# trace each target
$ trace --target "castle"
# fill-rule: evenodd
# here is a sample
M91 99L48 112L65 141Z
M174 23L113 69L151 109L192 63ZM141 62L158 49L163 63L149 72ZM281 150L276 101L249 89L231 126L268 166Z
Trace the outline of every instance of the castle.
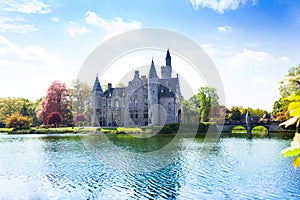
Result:
M168 48L165 60L166 60L166 65L161 67L161 78L158 77L153 60L151 64L148 77L139 75L139 71L135 71L133 80L129 82L127 87L119 87L113 88L111 83L108 83L108 87L106 91L103 91L97 76L92 91L92 122L93 126L119 126L123 127L146 126L161 126L165 124L173 123L181 121L182 101L182 96L180 90L179 80L178 75L172 78L172 69L170 52Z

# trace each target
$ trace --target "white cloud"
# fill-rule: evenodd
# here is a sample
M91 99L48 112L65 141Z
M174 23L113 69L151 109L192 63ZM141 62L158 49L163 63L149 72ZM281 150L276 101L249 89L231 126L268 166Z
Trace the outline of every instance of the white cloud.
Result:
M288 63L290 61L289 57L285 56L281 56L283 57L279 57L278 60L281 62Z
M221 26L217 28L218 30L218 31L226 33L231 33L232 29L232 27L228 26Z
M7 1L3 1L0 3L0 7L1 7L6 11L20 12L21 13L31 14L35 13L40 14L45 14L50 13L51 10L49 5L40 0L5 0Z
M276 81L268 79L269 78L263 77L254 77L251 81L252 83L260 85L261 84L270 84L275 82L276 84Z
M229 67L237 69L242 69L252 67L266 66L270 64L275 61L272 56L267 53L268 52L260 51L256 51L245 49L243 51L225 59L222 65L225 67Z
M214 45L210 44L203 44L201 45L200 45L203 50L209 55L213 55L217 53L218 52L216 48L215 49Z
M89 31L86 27L82 27L74 22L70 22L68 27L66 29L67 33L70 37L75 38L79 36L83 35L89 32Z
M224 11L229 10L234 10L238 9L241 5L245 4L250 1L254 6L256 2L256 0L190 0L191 5L197 10L200 6L203 7L209 8L220 13L224 13Z
M60 18L56 17L51 17L50 19L51 21L56 23L61 21Z
M141 22L137 21L128 22L124 22L122 18L120 17L116 18L116 20L112 21L107 21L102 18L96 14L97 13L91 11L87 11L85 15L86 15L85 20L87 24L98 27L102 28L106 33L106 35L103 40L105 40L120 33L128 31L137 29L141 29L142 25Z
M36 31L38 30L34 25L30 24L27 23L25 19L21 17L17 17L13 18L3 17L4 18L0 18L0 32L11 32L26 33Z
M1 72L0 74L1 96L9 96L29 98L29 99L34 100L43 96L51 83L56 79L64 81L67 77L71 75L74 70L67 72L65 70L65 66L59 57L55 54L47 52L43 47L35 45L36 46L28 46L22 47L17 45L2 35L0 35L0 68ZM8 83L10 87L6 87Z
M59 60L57 56L56 55L47 53L42 47L38 46L29 46L22 48L16 45L12 42L2 35L0 35L0 58L1 62L12 63L20 62L20 66L25 65L30 65L38 63L38 64L42 65L46 63L51 63L55 62Z

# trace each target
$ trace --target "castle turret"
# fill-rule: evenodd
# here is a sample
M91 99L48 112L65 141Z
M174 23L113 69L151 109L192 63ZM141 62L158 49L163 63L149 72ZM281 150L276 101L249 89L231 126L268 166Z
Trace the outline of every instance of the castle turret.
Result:
M152 60L151 65L149 73L149 78L158 78L158 77L155 67L153 59Z
M165 57L166 62L166 66L162 66L161 69L162 78L164 78L162 79L171 78L172 73L171 58L170 53L168 48L166 58Z
M170 53L168 48L167 53L165 60L166 58L166 66L171 66L171 58Z
M148 107L148 113L149 111L148 120L148 124L151 125L158 125L159 123L159 118L157 110L158 103L158 83L159 79L157 75L154 63L152 58L152 61L149 73L148 84L148 102L149 100Z
M103 91L99 80L97 75L92 91L92 125L94 126L98 126L103 125L100 121L101 116L103 113L102 104L103 106Z

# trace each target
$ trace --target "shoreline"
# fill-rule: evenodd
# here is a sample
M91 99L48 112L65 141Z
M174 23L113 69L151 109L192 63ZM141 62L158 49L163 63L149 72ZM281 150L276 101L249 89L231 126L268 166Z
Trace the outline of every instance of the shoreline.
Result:
M16 130L4 128L0 128L0 135L31 135L35 134L42 135L65 134L73 134L75 135L80 134L85 135L85 134L89 135L93 134L94 135L116 135L121 134L128 135L133 134L140 135L144 135L148 134L153 135L173 135L177 134L184 135L194 135L198 137L205 137L207 134L216 135L221 138L232 137L243 138L247 138L247 133L243 132L215 132L209 131L197 132L196 134L191 131L186 130L186 133L177 133L177 131L168 131L164 132L162 130L158 132L155 130L156 128L150 129L152 128L134 128L112 127L107 127L103 128L97 127L68 127L66 128L33 128L21 130ZM285 130L278 132L260 132L252 133L253 138L270 138L291 139L294 137L295 132L291 130Z

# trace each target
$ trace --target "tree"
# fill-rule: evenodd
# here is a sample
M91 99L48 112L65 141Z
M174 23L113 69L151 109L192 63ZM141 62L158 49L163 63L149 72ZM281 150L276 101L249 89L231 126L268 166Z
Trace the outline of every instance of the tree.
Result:
M300 76L300 65L296 66L298 67L294 67L288 70L288 72L284 79L279 83L281 84L279 88L279 89L281 97L286 98L290 96L294 93L300 90L299 84Z
M218 97L216 89L212 88L205 86L207 87L202 87L199 89L197 94L193 96L189 99L183 101L183 118L184 122L189 123L199 123L199 121L203 122L214 121L221 121L224 117L225 113L222 111L226 111L222 108L224 107L219 107L218 101Z
M183 100L183 121L186 123L199 123L200 119L199 112L199 106L197 104L193 104L196 102L194 101L195 95L188 100Z
M74 80L72 86L72 88L69 93L70 93L70 99L72 103L73 112L73 116L75 116L79 114L85 114L85 116L89 116L89 118L86 118L86 121L91 121L92 110L91 107L91 88L87 83L79 81L80 80Z
M219 97L218 98L217 92L215 88L211 88L207 86L203 87L200 87L197 96L199 102L200 110L200 121L203 122L208 122L209 120L209 116L212 106L217 106Z
M82 123L87 121L87 117L83 114L79 114L75 116L74 121L76 124Z
M295 168L296 168L300 167L300 135L298 131L298 130L300 123L300 92L299 88L300 82L300 75L299 77L300 65L297 69L293 68L289 71L288 78L286 77L287 82L284 84L288 85L285 87L281 86L280 89L285 88L287 92L288 93L281 94L284 99L288 103L287 110L288 113L290 117L291 118L280 124L280 126L284 126L285 128L294 125L296 125L296 130L295 135L292 142L290 143L290 147L289 147L282 151L282 155L286 157L294 157L293 164ZM290 95L287 97L283 96L285 95Z
M117 83L116 87L119 88L121 88L126 87L124 83L120 82L121 83Z
M210 112L209 113L209 121L218 123L219 122L224 122L225 119L229 111L228 110L225 106L213 105L211 108Z
M63 119L60 113L58 112L53 112L48 116L47 120L47 124L54 124L55 126L56 129L60 123L61 124L63 120Z
M49 88L48 88L46 97L41 101L41 107L39 111L38 112L38 116L40 119L44 124L48 124L48 117L51 113L55 112L59 112L61 115L63 119L62 124L69 125L73 124L73 116L71 110L71 105L69 97L69 94L65 84L60 82L61 81L54 81Z
M5 98L0 98L0 122L4 123L5 119L10 116L14 113L18 113L22 115L23 116L27 116L31 118L32 120L32 125L35 126L40 124L40 122L37 118L36 114L36 110L38 105L37 102L33 102L28 100L29 99L21 98L17 98L7 97Z
M229 112L228 119L231 120L237 121L241 120L242 114L239 108L240 107L232 107Z
M5 121L6 127L9 128L22 129L26 129L30 128L31 122L31 121L30 117L21 115L22 114L16 113L14 113L8 117L7 118Z

